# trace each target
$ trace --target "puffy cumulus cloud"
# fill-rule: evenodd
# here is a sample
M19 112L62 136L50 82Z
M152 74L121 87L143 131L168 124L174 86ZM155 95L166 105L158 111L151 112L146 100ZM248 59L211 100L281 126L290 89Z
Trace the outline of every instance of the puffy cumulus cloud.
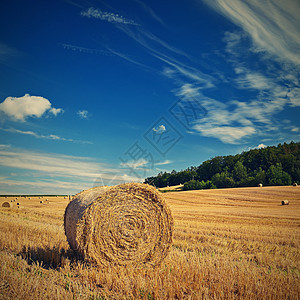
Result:
M7 97L0 105L0 111L14 120L24 122L27 117L35 117L39 118L48 111L55 116L64 111L60 108L53 108L49 100L40 96L33 96L26 94L22 97Z
M166 127L163 125L158 126L157 128L153 128L152 130L157 133L160 134L164 133L166 131Z
M268 147L267 146L263 144L260 144L256 147L259 149L264 148Z
M88 119L89 115L89 112L86 110L79 110L77 113L78 116L83 119Z

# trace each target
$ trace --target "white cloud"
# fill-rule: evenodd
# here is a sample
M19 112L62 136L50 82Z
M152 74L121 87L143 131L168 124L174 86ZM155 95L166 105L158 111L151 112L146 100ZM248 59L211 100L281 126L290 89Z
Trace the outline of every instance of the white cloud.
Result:
M62 108L57 108L59 109L55 108L52 108L48 111L51 113L55 116L56 116L60 113L63 113L64 112Z
M21 53L18 50L7 45L2 43L0 43L0 62L6 62L8 58L19 55Z
M88 141L76 140L62 137L54 134L46 135L39 134L33 131L28 130L28 131L16 129L17 128L0 128L0 130L8 132L26 135L32 136L39 139L57 140L70 142L77 143L88 144L92 144L92 142Z
M139 0L134 0L139 4L140 4L145 11L154 19L160 23L161 25L165 26L165 24L163 20L147 5L143 2Z
M51 103L48 99L38 96L31 96L28 94L26 94L22 97L7 97L0 105L0 110L5 114L14 120L24 122L27 117L35 117L39 118L43 115L48 111L52 114L56 116L58 113L62 113L64 111L60 108L58 109L51 107Z
M90 18L95 18L112 23L119 23L127 25L140 25L135 22L135 21L130 19L126 19L125 17L109 12L104 12L98 9L96 9L92 7L90 7L90 8L86 10L81 12L81 16L87 17Z
M244 73L240 68L237 73L241 75L236 79L236 81L240 88L244 89L265 90L270 90L274 85L272 81L263 75L256 72L251 72L244 70Z
M292 88L287 94L287 95L289 98L291 102L291 105L294 106L300 106L300 88Z
M259 149L264 148L268 147L267 146L263 144L260 144L256 147Z
M141 168L145 169L145 167L149 162L149 161L143 158L140 158L142 159L128 161L124 163L125 162L120 163L120 166L125 167L131 169L141 169Z
M6 189L6 184L11 186L11 193L17 192L14 187L26 186L27 182L32 182L30 190L33 193L39 193L46 190L52 193L57 193L57 188L59 188L60 192L69 193L77 192L85 188L92 187L95 180L102 178L104 182L108 181L112 184L117 184L125 181L125 176L127 181L138 181L141 179L124 174L124 170L118 168L107 164L101 163L89 157L85 157L66 155L55 153L45 153L13 148L6 145L0 145L0 168L4 168L9 175L9 168L13 168L13 177L10 179L8 174L5 178L5 184L1 179L0 190ZM23 191L19 189L21 193Z
M202 94L201 90L191 84L183 84L180 88L175 91L177 96L184 96L188 99L197 99L206 110L207 114L194 121L195 125L192 129L204 136L214 137L225 143L235 144L255 134L259 135L261 134L265 135L270 133L274 134L274 130L279 130L278 125L280 124L274 123L273 115L283 110L288 100L280 97L281 92L274 87L274 91L270 100L266 99L262 100L257 99L246 102L242 101L229 101L226 103L207 97ZM188 95L192 95L192 97L188 97Z
M187 60L192 61L189 55L177 48L167 43L158 37L151 33L147 32L139 27L134 31L130 28L123 26L118 26L118 28L135 41L140 45L144 47L151 56L157 59L165 64L161 73L162 74L177 81L181 81L182 78L190 80L197 83L199 87L204 88L209 88L214 87L215 78L209 75L202 72L198 67L194 67L174 57L180 56Z
M169 160L164 160L166 161L155 163L156 167L157 166L170 164L173 162Z
M183 97L186 99L195 98L199 96L199 92L200 88L198 87L193 86L195 85L188 83L184 83L177 92L177 95Z
M166 127L163 125L159 125L157 128L153 128L152 130L157 133L160 134L164 133L166 131Z
M299 64L300 60L299 52L300 46L300 24L299 20L300 10L300 2L297 0L289 0L281 1L271 0L267 2L258 0L247 0L243 1L237 0L215 0L217 1L204 0L207 4L224 15L237 25L241 27L251 38L253 42L256 51L267 51L275 56L279 59Z
M248 126L243 127L223 126L212 126L208 123L205 123L205 124L198 125L200 124L194 126L194 129L201 133L204 136L210 137L214 137L219 139L223 142L225 143L234 144L238 143L241 139L247 136L252 135L255 133L255 128Z
M77 113L78 116L83 119L88 119L89 115L89 112L86 110L79 110Z

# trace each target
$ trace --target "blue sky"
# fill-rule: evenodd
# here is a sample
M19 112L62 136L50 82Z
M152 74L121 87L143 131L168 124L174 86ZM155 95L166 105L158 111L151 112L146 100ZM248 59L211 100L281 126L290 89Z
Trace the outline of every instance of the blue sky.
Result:
M38 194L72 194L96 185L111 185L129 181L140 181L161 171L179 170L198 165L204 161L218 155L236 154L246 150L299 140L300 127L299 120L300 92L299 80L300 62L300 3L296 0L278 1L198 0L176 1L113 0L107 1L85 0L17 1L0 1L0 194Z

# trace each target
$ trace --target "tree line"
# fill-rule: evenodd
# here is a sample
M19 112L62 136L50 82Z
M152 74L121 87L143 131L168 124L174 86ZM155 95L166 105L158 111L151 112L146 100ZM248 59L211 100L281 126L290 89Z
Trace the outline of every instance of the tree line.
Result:
M193 189L226 188L233 187L246 187L257 186L258 184L269 185L290 185L294 183L300 184L300 143L291 142L269 147L249 150L236 155L218 156L203 162L202 164L196 167L190 167L184 170L178 172L174 170L171 172L161 172L156 176L146 178L144 182L159 188L169 186L184 184L184 190Z

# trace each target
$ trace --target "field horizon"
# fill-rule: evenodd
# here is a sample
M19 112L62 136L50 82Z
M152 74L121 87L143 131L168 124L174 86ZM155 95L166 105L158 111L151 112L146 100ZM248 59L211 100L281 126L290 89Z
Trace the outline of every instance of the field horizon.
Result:
M63 220L64 211L69 201L68 196L32 195L24 197L16 196L0 196L0 263L0 299L300 299L300 187L287 186L279 187L266 186L262 187L214 189L210 190L172 191L162 194L170 208L174 219L173 243L170 252L161 265L155 268L134 269L115 266L99 268L80 259L69 247L64 233ZM12 203L12 208L1 207L4 201ZM290 205L281 205L282 200L288 200Z

